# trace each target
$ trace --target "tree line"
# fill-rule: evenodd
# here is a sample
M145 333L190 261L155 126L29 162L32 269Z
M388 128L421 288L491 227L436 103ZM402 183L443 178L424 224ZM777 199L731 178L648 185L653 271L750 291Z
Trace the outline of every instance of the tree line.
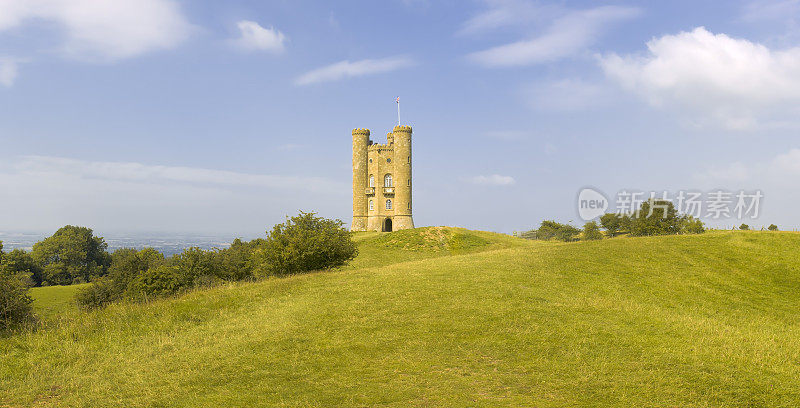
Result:
M109 253L107 244L102 237L95 237L91 228L71 226L62 227L53 235L34 245L30 252L18 249L5 253L0 242L0 332L16 328L32 321L31 299L27 289L37 286L91 283L76 294L76 299L83 308L97 308L119 300L145 301L176 294L198 286L209 286L225 282L255 280L271 276L281 276L342 266L357 256L357 247L341 221L318 217L313 213L302 213L274 226L266 237L247 241L236 239L229 248L209 250L190 248L169 258L153 248L122 248Z
M583 229L549 220L543 221L538 229L524 232L520 236L527 239L548 240L559 240L567 242L581 240L597 240L626 234L630 236L642 236L680 234L697 234L705 232L705 226L699 219L687 214L679 214L671 201L663 200L648 200L642 203L638 211L630 213L606 213L599 218L599 225L596 220L585 223Z

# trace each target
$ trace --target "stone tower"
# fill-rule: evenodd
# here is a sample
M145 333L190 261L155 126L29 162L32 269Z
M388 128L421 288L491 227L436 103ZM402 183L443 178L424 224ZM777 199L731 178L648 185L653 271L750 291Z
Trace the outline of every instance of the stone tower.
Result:
M353 218L351 231L389 231L414 228L412 217L412 164L411 144L412 128L408 126L396 126L387 136L387 144L375 144L370 139L370 131L366 129L356 129L352 130L353 146Z

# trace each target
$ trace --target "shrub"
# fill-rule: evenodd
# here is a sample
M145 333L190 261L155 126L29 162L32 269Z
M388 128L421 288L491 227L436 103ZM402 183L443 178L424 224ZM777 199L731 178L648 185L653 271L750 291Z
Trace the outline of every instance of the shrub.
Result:
M314 213L301 212L298 216L292 217L282 224L275 225L272 231L268 233L261 259L261 266L266 273L272 275L283 275L332 268L344 265L355 257L357 253L357 247L351 238L351 234L345 229L342 221L316 217Z
M259 274L260 264L259 260L265 248L266 242L264 239L256 239L249 242L245 242L239 239L235 239L229 248L217 252L218 263L217 276L220 279L237 281L242 280L252 279Z
M598 224L594 221L590 221L592 222L587 222L584 226L582 236L582 240L598 240L603 239L603 235L599 228Z
M739 227L740 230L750 230L750 229L749 225L742 223Z
M20 249L16 249L3 255L2 262L2 266L6 273L12 275L23 275L28 277L29 283L30 286L37 286L41 285L42 279L42 269L34 261L30 254Z
M580 234L580 230L570 225L557 223L557 222L549 220L544 220L541 224L535 235L536 239L543 240L548 240L555 239L567 242L576 240L576 237Z
M680 229L680 233L685 234L699 234L705 232L705 227L701 220L689 215L684 215L680 217L679 223Z
M183 250L180 254L173 256L168 263L178 269L190 282L201 276L205 275L218 277L221 273L220 269L219 260L216 252L212 251L205 251L198 247L194 247Z
M125 291L132 280L149 269L164 263L164 257L162 253L152 248L146 248L138 251L132 248L124 248L114 251L111 256L112 261L108 272L108 276L113 283L116 292L120 295Z
M121 298L122 293L117 288L114 281L108 278L100 278L87 287L80 290L76 293L75 298L79 305L85 308L90 309L102 307L115 301Z
M135 277L130 283L125 294L130 298L140 300L147 300L175 294L191 287L195 277L188 274L183 271L176 266L166 264L151 268Z
M30 275L23 273L15 273L11 267L7 267L6 260L6 255L2 251L2 243L0 240L0 332L12 330L21 326L33 319L33 314L31 306L32 300L28 295L29 283Z
M778 226L774 224L770 224L768 228L769 231L778 231Z
M107 245L102 237L94 237L91 229L83 227L67 226L59 229L54 235L34 245L31 254L34 260L42 269L42 281L52 285L66 285L79 282L87 282L106 274L112 258L106 251Z

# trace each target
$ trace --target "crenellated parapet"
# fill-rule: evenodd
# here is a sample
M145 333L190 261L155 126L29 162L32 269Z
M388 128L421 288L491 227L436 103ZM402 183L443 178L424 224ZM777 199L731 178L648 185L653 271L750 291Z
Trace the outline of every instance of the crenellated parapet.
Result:
M412 133L412 128L411 126L403 125L399 125L394 127L393 132L401 132Z
M354 135L361 134L369 136L370 134L370 130L365 128L357 128L352 130L352 134Z

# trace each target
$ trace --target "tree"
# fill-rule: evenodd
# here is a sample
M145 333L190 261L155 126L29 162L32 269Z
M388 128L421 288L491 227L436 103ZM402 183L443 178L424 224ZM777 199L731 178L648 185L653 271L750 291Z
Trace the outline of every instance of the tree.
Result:
M582 236L582 240L598 240L603 239L603 235L599 228L598 224L594 221L590 221L592 222L587 222L584 226Z
M41 284L42 276L42 270L33 259L30 254L20 249L16 249L3 255L3 259L0 262L0 267L6 274L19 276L28 282L29 286L37 286Z
M93 279L105 275L111 263L111 257L106 250L107 246L102 237L94 237L92 229L68 225L59 229L54 235L34 245L31 255L36 262L42 269L42 284L57 285L66 285L74 283L88 282Z
M567 224L563 224L550 220L543 220L535 235L536 239L541 240L548 240L555 239L567 242L574 241L581 231L573 226Z
M615 213L606 213L600 217L600 222L604 229L605 228L609 236L613 237L619 234L622 226L622 215Z
M345 229L342 221L318 217L313 213L300 212L300 214L289 219L285 223L275 225L264 243L264 250L261 256L261 266L266 273L272 275L284 275L315 270L328 269L344 265L355 257L357 253L357 247L351 238L351 234Z
M770 224L768 228L769 231L778 231L778 226L774 224Z
M6 267L7 256L2 252L2 243L0 240L0 332L14 329L33 319L33 314L31 305L33 300L28 296L28 292L30 284L30 275L22 273L15 273L11 267Z
M685 234L699 234L705 232L705 227L701 220L694 217L690 215L683 215L679 217L680 233Z
M640 209L639 214L632 219L630 235L635 236L663 235L668 234L676 234L680 232L680 219L672 201L650 199L642 203Z
M740 230L748 230L750 229L749 225L742 223L739 227Z

